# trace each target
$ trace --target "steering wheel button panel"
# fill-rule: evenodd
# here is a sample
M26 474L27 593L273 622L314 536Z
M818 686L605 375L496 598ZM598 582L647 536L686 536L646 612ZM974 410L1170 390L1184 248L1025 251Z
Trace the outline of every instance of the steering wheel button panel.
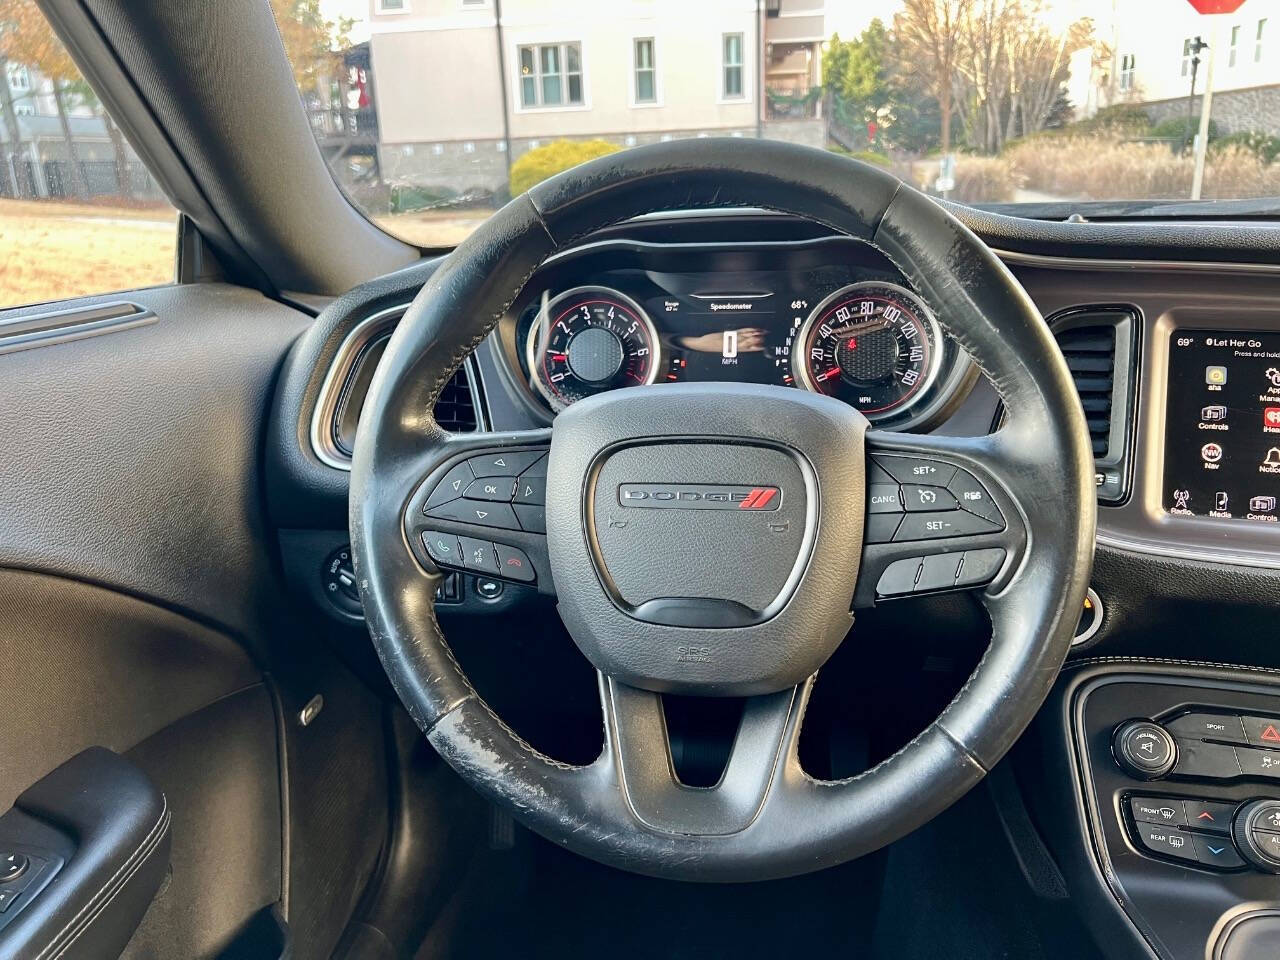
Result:
M428 513L435 508L456 499L461 498L474 479L474 475L467 463L463 462L450 469L434 488L424 507L424 513Z
M1003 517L990 494L980 482L970 474L962 469L957 469L954 475L946 484L948 490L956 499L960 508L989 520L1003 525Z
M953 510L958 508L957 500L947 488L939 486L931 486L911 484L904 484L902 488L902 502L907 512L939 512Z
M875 461L898 482L906 484L925 484L935 486L947 486L957 470L954 466L943 462L917 458L890 456L881 456Z
M937 590L950 589L955 586L958 570L963 557L963 553L950 553L924 557L921 572L916 584L914 592L918 593Z
M517 504L530 504L541 505L545 504L545 497L546 479L545 475L536 476L528 474L524 474L517 480L513 502Z
M519 528L527 532L546 534L546 518L545 505L521 504L517 503L514 507L514 512L518 519Z
M883 597L898 596L909 594L914 591L924 558L916 557L897 560L890 564L881 575L876 588L877 594Z
M433 518L452 520L481 526L512 530L522 529L512 508L508 503L478 501L459 499L428 510L427 515Z
M463 565L466 570L476 572L494 574L500 572L494 543L467 537L459 537L460 541Z
M489 454L472 458L467 461L475 477L516 477L527 471L545 457L545 451L515 451Z
M529 557L518 548L498 543L494 545L499 575L520 582L528 583L535 581L535 572Z
M1002 548L990 548L986 549L966 551L956 578L956 587L976 586L988 583L997 575L1005 561L1006 551Z
M902 493L897 483L872 483L869 488L868 499L868 514L902 513L903 509Z
M510 502L513 498L516 487L516 479L512 477L483 477L472 481L467 487L464 493L464 499L500 502Z
M422 539L429 555L435 562L442 565L458 567L462 566L462 555L457 536L436 531L427 531L422 534Z
M1002 529L1002 525L962 511L945 512L907 513L894 536L894 542L937 539L997 532Z

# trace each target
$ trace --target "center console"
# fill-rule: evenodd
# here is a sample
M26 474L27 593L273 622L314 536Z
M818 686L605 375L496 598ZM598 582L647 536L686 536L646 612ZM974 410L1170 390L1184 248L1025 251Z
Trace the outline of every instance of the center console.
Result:
M1267 672L1168 664L1096 665L1072 672L1061 702L1072 743L1084 818L1098 876L1154 954L1163 958L1238 960L1277 956L1280 945L1280 711L1280 678Z

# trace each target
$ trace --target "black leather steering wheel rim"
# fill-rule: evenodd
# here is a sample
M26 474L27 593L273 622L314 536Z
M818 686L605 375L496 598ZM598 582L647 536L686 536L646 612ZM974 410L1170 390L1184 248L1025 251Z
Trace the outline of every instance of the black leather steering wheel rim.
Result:
M652 145L594 161L545 182L501 209L445 260L415 300L389 343L364 405L353 461L349 515L353 552L371 637L400 699L439 753L474 787L544 836L604 863L662 877L724 881L779 877L826 867L872 851L908 833L954 803L1002 757L1035 715L1066 656L1088 584L1094 539L1093 461L1083 414L1068 371L1044 321L1016 280L983 243L938 205L879 169L824 152L768 141L703 139ZM583 768L567 765L538 753L501 722L471 686L441 634L432 605L436 576L408 550L402 520L411 494L434 467L475 440L448 435L431 418L435 400L457 366L485 338L544 259L604 226L657 210L758 206L806 218L874 245L893 262L994 385L1009 412L1003 428L989 437L958 440L881 436L882 447L918 452L936 449L989 478L1014 501L1026 541L1017 566L984 598L993 626L992 643L972 675L938 720L891 757L857 777L833 783L812 780L800 767L795 750L812 679L752 698L739 740L764 767L736 774L732 758L721 797L728 830L697 816L687 831L649 817L634 796L649 771L639 771L628 741L662 726L654 696L600 676L607 742L599 760ZM544 432L487 437L491 445L548 441Z

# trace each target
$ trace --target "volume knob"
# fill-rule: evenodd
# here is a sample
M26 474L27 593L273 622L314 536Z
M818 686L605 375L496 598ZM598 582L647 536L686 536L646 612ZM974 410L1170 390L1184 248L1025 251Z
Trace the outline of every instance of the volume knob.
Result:
M1149 780L1161 778L1172 770L1176 761L1176 745L1172 737L1163 727L1149 720L1131 720L1118 727L1113 738L1113 753L1120 767L1135 778Z

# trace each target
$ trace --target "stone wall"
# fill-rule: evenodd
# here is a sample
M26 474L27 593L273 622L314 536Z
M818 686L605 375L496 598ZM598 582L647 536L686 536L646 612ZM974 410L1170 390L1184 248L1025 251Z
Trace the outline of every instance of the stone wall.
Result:
M1280 137L1280 84L1239 90L1215 92L1212 100L1210 116L1221 134L1241 132L1261 132ZM1154 124L1172 118L1184 119L1188 112L1188 98L1182 98L1140 104ZM1192 111L1193 116L1199 116L1203 97L1197 93Z
M378 146L383 179L391 185L407 185L456 194L480 190L495 193L505 190L508 182L508 154L501 139L477 141L403 144L385 143ZM734 128L714 131L692 130L629 134L599 134L599 138L627 147L675 139L710 136L755 137L755 128ZM764 125L764 135L769 138L821 147L825 142L825 120L802 120L769 122ZM517 138L510 142L510 159L512 163L529 150L553 141L549 138Z

